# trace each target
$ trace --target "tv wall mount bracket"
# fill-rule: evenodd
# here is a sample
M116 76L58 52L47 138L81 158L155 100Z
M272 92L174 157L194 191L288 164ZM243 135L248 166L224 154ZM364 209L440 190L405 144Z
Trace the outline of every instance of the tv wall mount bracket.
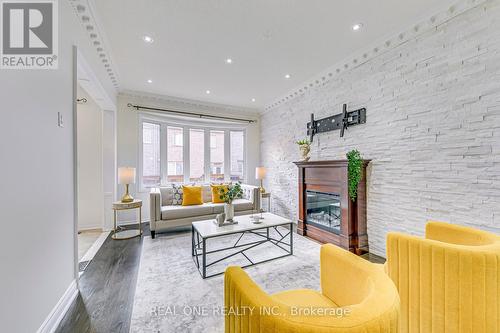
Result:
M310 142L313 142L313 139L316 134L327 132L340 129L340 137L343 137L346 129L352 126L366 123L366 108L362 108L357 110L351 111L347 111L347 104L344 104L342 113L325 118L317 120L314 119L314 114L311 114L311 121L307 125L307 134L310 138Z

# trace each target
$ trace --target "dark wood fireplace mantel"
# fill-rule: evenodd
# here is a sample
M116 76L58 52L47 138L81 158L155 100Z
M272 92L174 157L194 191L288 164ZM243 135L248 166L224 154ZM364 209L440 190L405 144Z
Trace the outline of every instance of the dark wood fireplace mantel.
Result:
M348 160L332 160L326 161L295 162L299 170L298 184L299 196L299 217L297 230L299 234L312 238L323 243L332 243L359 255L368 252L368 242L366 222L366 167L370 161L364 160L362 172L362 178L359 184L357 199L353 201L349 198L348 189ZM331 205L337 210L325 216L336 215L339 226L333 228L314 222L315 207L322 205L309 202L309 208L307 196L320 196L323 200L333 199Z

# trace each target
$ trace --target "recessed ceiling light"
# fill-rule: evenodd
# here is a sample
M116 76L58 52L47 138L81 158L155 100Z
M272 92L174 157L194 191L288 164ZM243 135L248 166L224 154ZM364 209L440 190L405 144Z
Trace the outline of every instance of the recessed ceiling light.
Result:
M206 90L206 94L210 94L212 92L210 90Z
M231 58L227 58L226 61L227 64L232 64L232 59Z
M292 76L290 74L286 74L285 77L287 79L288 79Z
M254 102L257 100L254 98L252 98L251 101Z
M143 38L144 42L149 43L153 43L154 39L150 36L145 35L144 37L143 35Z
M352 29L353 31L357 31L361 29L363 26L363 24L362 23L358 23L354 25L353 24Z
M149 80L148 78L147 83L152 83L153 82L150 78Z

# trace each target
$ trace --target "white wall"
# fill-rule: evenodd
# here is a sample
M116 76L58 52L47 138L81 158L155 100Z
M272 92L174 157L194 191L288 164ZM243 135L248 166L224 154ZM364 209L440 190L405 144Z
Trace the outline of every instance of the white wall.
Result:
M81 103L77 104L77 156L78 182L78 230L94 229L103 227L104 212L103 197L104 199L103 183L103 112L91 97L78 85L78 99L86 98L88 103Z
M103 133L103 178L104 212L104 219L103 230L111 230L113 227L113 218L112 203L116 200L115 196L116 190L116 175L117 171L116 164L116 123L115 119L116 112L114 111L105 110L103 113L103 127L102 125Z
M255 174L255 167L259 166L260 154L260 136L259 115L255 113L236 110L229 111L215 106L197 105L192 105L186 106L186 102L182 103L177 99L169 99L151 95L120 94L118 98L117 123L117 161L118 167L123 166L127 166L138 167L139 160L138 151L139 147L138 128L139 121L138 119L140 113L126 106L129 102L135 105L140 105L202 113L237 117L257 120L257 122L246 127L247 137L246 170L247 183L256 185ZM149 221L149 191L142 192L138 192L138 184L130 187L132 195L143 200L143 221ZM123 212L119 217L120 223L136 222L134 215ZM122 196L124 192L123 186L119 185L118 190L118 197ZM193 104L199 103L192 100Z
M427 220L434 219L500 232L500 1L488 1L486 5L477 7L417 36L398 46L385 49L376 57L337 75L308 89L306 93L296 97L262 115L261 130L263 164L271 169L265 186L272 192L275 212L293 219L297 219L297 168L291 162L300 159L295 140L306 137L306 126L312 112L317 119L342 112L342 103L348 103L350 109L367 107L367 123L347 130L344 138L339 138L339 131L316 135L312 148L312 160L343 159L349 150L358 149L366 159L372 159L368 182L368 230L370 251L381 255L385 255L385 238L388 231L400 231L421 235Z
M2 176L0 191L0 219L4 236L0 244L1 277L0 290L0 319L3 331L13 333L36 332L75 278L75 252L74 197L73 102L74 98L73 83L74 78L73 45L79 46L110 94L114 94L111 83L106 81L105 71L68 1L59 1L59 70L0 70L0 98L1 102L0 139L0 169ZM57 112L63 113L65 124L63 129L57 126Z

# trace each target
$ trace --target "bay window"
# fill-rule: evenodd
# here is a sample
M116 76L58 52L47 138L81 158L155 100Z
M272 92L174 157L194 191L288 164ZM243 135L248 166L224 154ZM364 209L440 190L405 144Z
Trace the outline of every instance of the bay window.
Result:
M244 161L244 136L242 131L230 131L230 179L233 181L243 181Z
M183 128L167 126L167 166L168 164L167 172L167 182L182 182L184 178L183 151Z
M211 124L203 125L188 125L180 123L140 117L140 128L142 132L140 136L140 159L139 182L143 191L151 187L173 183L202 183L232 181L245 181L245 128L234 125L221 125L215 126Z
M189 182L205 182L205 160L204 151L205 131L202 129L190 129L189 132L190 133L189 140L189 159L190 171Z
M217 182L224 181L224 147L225 135L224 131L210 131L210 181Z
M157 124L144 122L142 125L143 155L142 153L143 167L143 176L142 178L144 186L152 186L159 185L161 180L160 163L160 125Z

